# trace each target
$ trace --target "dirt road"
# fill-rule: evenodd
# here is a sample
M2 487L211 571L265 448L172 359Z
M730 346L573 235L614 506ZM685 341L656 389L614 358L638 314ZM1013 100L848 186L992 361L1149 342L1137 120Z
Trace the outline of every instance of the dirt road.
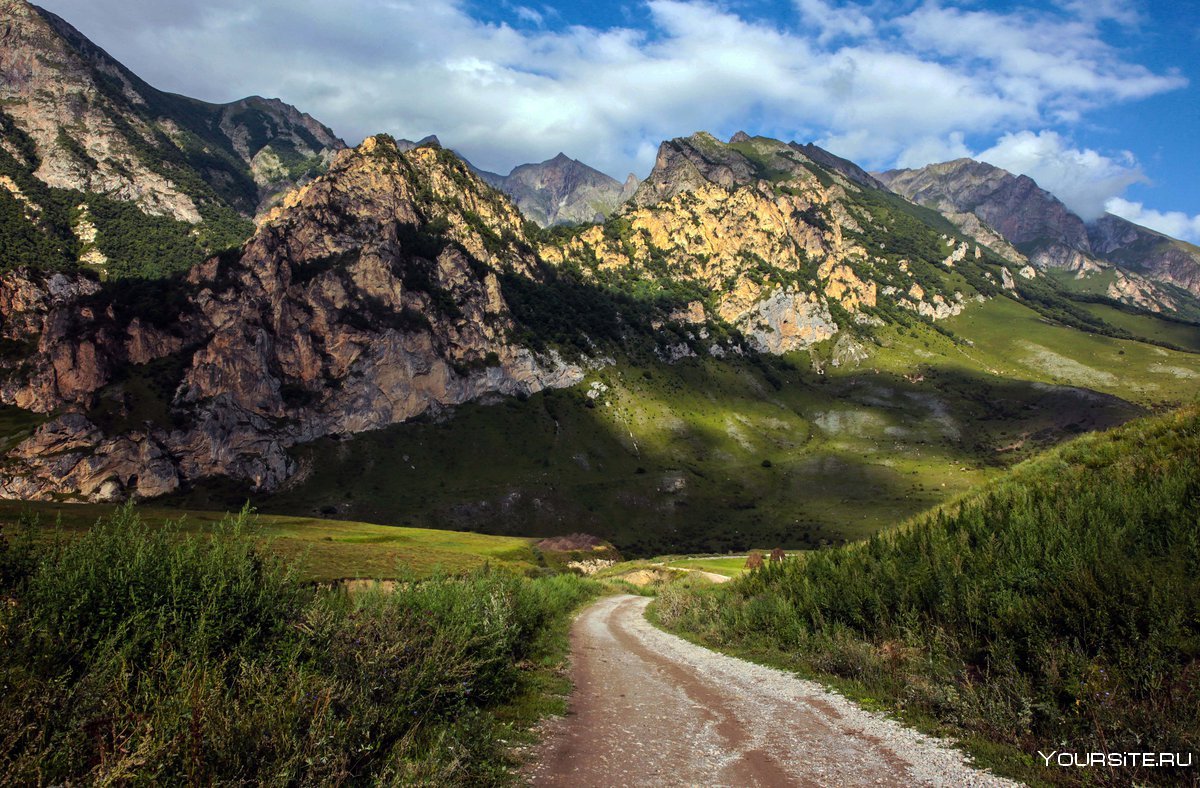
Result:
M967 786L1013 785L967 765L962 754L880 716L864 711L817 685L778 671L712 652L656 629L643 618L647 597L619 596L605 598L582 613L572 630L572 672L575 688L568 716L547 724L544 741L524 776L536 786L741 786L928 785Z

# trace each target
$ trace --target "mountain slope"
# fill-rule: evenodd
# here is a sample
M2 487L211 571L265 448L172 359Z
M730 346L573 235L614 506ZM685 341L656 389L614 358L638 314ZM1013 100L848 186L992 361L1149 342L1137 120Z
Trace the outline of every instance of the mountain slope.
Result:
M555 158L536 164L524 164L514 168L507 176L477 170L478 174L492 186L510 195L516 205L527 218L544 227L560 224L588 223L602 221L631 196L637 185L637 179L631 174L624 184L560 152Z
M327 173L289 195L241 250L212 257L180 280L140 288L99 283L86 276L19 271L4 277L0 398L42 416L15 420L42 426L12 441L0 488L6 497L80 496L93 501L185 491L216 476L261 492L308 485L330 465L300 446L402 423L474 400L529 394L579 383L590 368L661 365L688 359L721 375L757 369L727 397L731 403L774 388L794 385L797 411L767 417L765 423L795 423L800 435L812 431L804 419L842 418L813 411L824 395L810 390L809 368L818 380L840 369L852 375L868 364L923 380L919 366L889 360L899 345L933 357L931 342L971 359L970 344L944 327L950 317L1020 300L1029 316L1055 322L1077 344L1046 345L1037 319L1028 322L1028 364L1013 373L1035 381L1080 383L1150 403L1171 397L1193 359L1163 349L1162 371L1141 363L1149 346L1122 344L1122 356L1143 365L1143 381L1173 381L1152 392L1132 391L1082 361L1097 343L1068 325L1130 336L1057 295L1051 283L1012 274L1003 259L964 238L938 214L830 171L787 144L760 138L727 145L700 135L664 143L660 163L640 191L644 204L572 234L541 233L454 155L431 143L410 148L381 135L338 155ZM678 466L697 444L645 439L659 428L639 437L601 440L614 466L657 467L664 474L629 485L630 495L657 478L674 487ZM944 397L910 391L913 402L889 409L881 425L931 409L948 415L989 361L975 360L948 376ZM1082 424L1111 423L1130 414L1126 403L1101 397ZM722 459L757 452L753 427L722 424L720 435L739 434L736 451L716 449ZM981 468L990 450L964 444L957 424L947 450ZM801 442L785 452L801 478L819 446ZM634 397L634 410L675 421L679 413ZM568 399L573 409L608 401L598 389ZM1012 396L1026 403L1045 399L1035 385L1021 383ZM448 524L475 528L492 515L483 511ZM784 473L764 478L772 495L784 495ZM797 354L777 369L759 355ZM523 464L511 458L500 470L514 480ZM639 459L643 445L662 445L660 457ZM604 419L592 435L622 427ZM811 528L800 540L830 538ZM645 543L663 552L662 533ZM850 474L893 476L878 468ZM871 385L896 386L887 374ZM697 531L695 545L713 536Z
M0 0L5 22L0 29L0 188L0 214L13 229L62 249L47 265L92 264L105 273L146 276L181 270L195 261L191 248L198 244L210 252L241 242L250 232L249 218L284 192L325 169L334 151L345 147L328 128L280 101L252 97L221 106L155 90L58 17L21 0ZM6 250L0 261L6 268L29 260ZM164 259L155 264L145 261L155 247ZM187 256L185 265L171 262Z
M1110 298L1160 311L1192 314L1200 291L1200 250L1108 214L1089 225L1027 176L1016 176L992 165L966 158L913 170L895 170L877 175L887 186L908 199L943 212L962 229L985 243L989 230L997 233L1038 268L1067 270L1081 279L1117 266L1116 279L1111 278L1106 293ZM1020 259L1007 255L1018 265Z
M1073 329L1051 283L1008 272L1002 259L957 237L947 221L888 192L859 187L782 143L761 139L729 145L698 135L664 144L661 161L644 188L668 190L684 173L701 178L694 188L570 234L544 233L540 254L549 265L538 277L499 277L522 344L592 359L583 384L499 405L462 407L450 423L411 421L356 437L352 445L328 437L292 452L304 480L256 498L269 512L315 513L450 528L548 535L582 527L640 555L676 550L726 550L773 542L799 547L857 538L977 482L1026 453L1076 432L1125 421L1144 405L1189 399L1200 364L1195 355ZM194 507L222 507L243 494L200 482L177 500ZM717 174L741 169L747 175L723 188L705 180L695 161Z

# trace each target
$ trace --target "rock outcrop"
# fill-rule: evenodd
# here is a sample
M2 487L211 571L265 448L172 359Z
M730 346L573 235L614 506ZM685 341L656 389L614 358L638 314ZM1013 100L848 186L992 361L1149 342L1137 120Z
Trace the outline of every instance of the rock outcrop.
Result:
M638 189L629 207L600 227L589 228L567 242L542 249L547 260L579 263L599 277L615 274L676 284L684 282L711 296L713 314L742 333L753 350L783 354L831 339L840 329L832 311L837 308L859 326L878 319L861 313L880 307L884 287L888 303L936 320L962 312L963 293L935 292L932 279L928 299L916 281L914 268L879 244L871 251L862 241L866 234L887 239L889 217L872 211L870 194L880 195L879 183L843 160L815 148L740 134L725 144L704 132L661 145L654 169ZM909 292L915 284L922 297L891 297ZM976 247L955 239L962 247L961 259Z
M572 385L582 379L582 370L550 353L539 355L509 340L514 327L497 274L535 275L539 262L523 239L521 216L506 200L475 178L453 154L430 145L402 152L392 139L378 136L336 156L328 174L293 193L264 218L257 233L238 254L213 258L191 272L177 335L150 338L148 327L113 312L87 315L79 304L102 295L92 280L54 276L42 283L10 276L1 292L6 334L38 336L38 349L23 361L33 369L18 372L2 391L5 400L43 413L65 407L73 411L45 425L7 456L0 494L31 499L73 494L93 501L160 494L195 479L222 474L264 490L278 487L296 470L286 448L324 435L358 433L487 396L527 395L547 387ZM142 363L182 352L187 362L168 403L174 420L108 435L86 414L120 363ZM84 316L66 330L76 341L61 341L64 309Z

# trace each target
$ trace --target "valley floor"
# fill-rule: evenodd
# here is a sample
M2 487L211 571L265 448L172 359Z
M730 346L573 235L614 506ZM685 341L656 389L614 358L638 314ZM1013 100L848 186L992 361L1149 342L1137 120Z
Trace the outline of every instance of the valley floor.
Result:
M897 785L997 786L1014 784L971 767L961 753L882 716L865 711L818 685L787 673L709 651L653 627L644 615L649 598L622 595L603 598L583 612L574 625L571 642L574 691L568 716L547 724L545 740L525 776L535 785L592 786L732 785L747 786L827 785Z

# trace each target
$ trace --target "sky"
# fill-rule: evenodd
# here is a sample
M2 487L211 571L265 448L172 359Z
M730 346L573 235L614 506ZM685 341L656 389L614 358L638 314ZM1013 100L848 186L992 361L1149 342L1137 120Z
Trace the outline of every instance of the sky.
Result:
M352 144L377 131L415 140L432 133L482 168L506 173L516 164L547 159L562 151L622 180L628 172L646 176L660 141L705 129L724 139L738 131L821 145L870 169L913 167L968 155L1032 177L1087 220L1108 210L1177 237L1200 243L1200 4L1190 0L1047 0L1025 3L990 0L647 0L543 3L529 0L39 0L156 87L220 103L255 94L281 98L316 117Z

